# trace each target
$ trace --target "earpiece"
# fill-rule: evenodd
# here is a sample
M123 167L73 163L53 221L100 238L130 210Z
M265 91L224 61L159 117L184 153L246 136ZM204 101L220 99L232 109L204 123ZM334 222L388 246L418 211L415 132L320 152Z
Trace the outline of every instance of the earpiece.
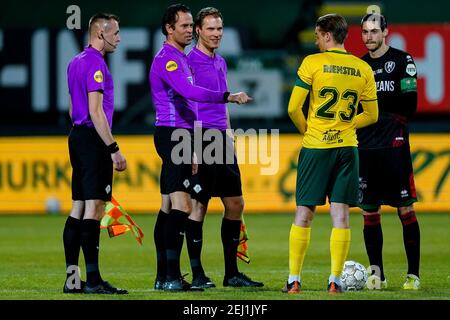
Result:
M101 38L111 46L115 49L117 46L118 45L114 45L112 44L104 38L103 33L101 33Z

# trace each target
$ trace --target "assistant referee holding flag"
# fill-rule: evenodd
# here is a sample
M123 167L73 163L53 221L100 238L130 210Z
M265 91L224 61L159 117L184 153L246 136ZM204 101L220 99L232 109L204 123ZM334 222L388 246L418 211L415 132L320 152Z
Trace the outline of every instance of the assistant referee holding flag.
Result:
M72 195L73 203L71 212L66 222L63 235L66 263L66 270L67 278L63 289L63 293L122 294L127 294L126 290L115 288L101 277L98 264L99 256L100 220L104 212L105 201L111 201L112 189L113 165L117 171L124 171L127 166L126 161L112 135L111 131L114 108L114 87L112 78L104 59L105 54L114 52L120 42L119 29L119 19L116 15L100 13L93 16L89 23L89 46L73 58L68 67L68 83L70 98L70 114L73 126L69 136L69 147L70 161L73 169L72 178ZM73 282L73 271L78 272L78 262L80 246L83 250L86 266L87 279L86 283L77 281Z

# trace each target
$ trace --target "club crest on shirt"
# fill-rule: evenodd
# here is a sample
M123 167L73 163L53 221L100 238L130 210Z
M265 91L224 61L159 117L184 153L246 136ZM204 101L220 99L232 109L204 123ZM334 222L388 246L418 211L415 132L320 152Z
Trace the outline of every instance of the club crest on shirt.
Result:
M384 67L387 73L391 73L394 69L395 67L395 62L391 61L388 61L386 62Z
M103 74L101 70L99 70L95 72L94 75L94 80L98 83L102 83L103 81Z
M178 66L176 62L172 60L171 60L166 63L166 70L170 72L173 71L177 70Z

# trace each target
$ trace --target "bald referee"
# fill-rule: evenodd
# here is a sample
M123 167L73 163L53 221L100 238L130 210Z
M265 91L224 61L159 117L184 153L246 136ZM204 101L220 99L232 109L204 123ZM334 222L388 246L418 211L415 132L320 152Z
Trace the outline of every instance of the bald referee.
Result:
M119 28L119 18L111 14L99 13L90 18L89 25L89 45L71 60L68 67L68 85L70 97L70 108L69 112L73 126L69 135L69 151L72 168L72 209L64 228L63 237L66 265L66 281L63 288L63 293L108 294L128 294L126 290L116 288L102 279L98 265L99 256L100 220L104 211L105 201L111 201L112 187L113 165L117 171L124 171L127 166L126 159L122 154L111 132L112 120L114 109L114 88L112 78L104 59L105 55L115 51L120 41ZM78 271L78 261L81 246L85 258L87 278L85 282L80 282Z

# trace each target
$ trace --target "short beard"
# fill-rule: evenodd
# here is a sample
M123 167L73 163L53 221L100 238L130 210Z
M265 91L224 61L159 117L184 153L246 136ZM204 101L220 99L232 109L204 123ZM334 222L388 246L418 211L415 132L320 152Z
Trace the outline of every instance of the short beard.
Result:
M378 50L380 47L381 49L382 43L379 43L378 46L372 49L367 49L371 52L374 52Z

